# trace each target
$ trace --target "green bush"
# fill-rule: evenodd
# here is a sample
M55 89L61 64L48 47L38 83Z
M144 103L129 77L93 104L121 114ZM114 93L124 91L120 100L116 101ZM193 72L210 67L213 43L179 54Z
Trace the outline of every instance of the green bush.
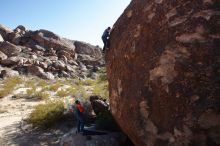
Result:
M27 122L34 125L32 126L43 128L47 128L51 127L59 122L64 118L64 113L63 115L64 109L64 103L61 101L50 101L50 102L43 104L38 105L34 107L34 109L30 115L27 121L29 121Z
M102 130L115 131L120 131L120 130L111 113L109 112L111 111L108 111L101 113L98 115L97 116L95 122L97 130L98 129Z

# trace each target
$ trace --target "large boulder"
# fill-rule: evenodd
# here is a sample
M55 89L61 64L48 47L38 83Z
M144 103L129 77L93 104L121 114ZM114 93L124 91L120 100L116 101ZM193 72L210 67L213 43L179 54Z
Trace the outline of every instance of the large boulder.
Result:
M1 34L5 41L6 40L7 42L8 38L8 34L12 33L14 31L9 28L1 24L0 25L0 36Z
M12 43L5 41L7 42L2 42L0 45L0 51L7 55L7 56L11 57L12 56L16 56L21 52L21 48L13 44L10 44Z
M129 136L136 146L159 146L172 145L176 146L185 145L220 145L220 112L219 100L220 82L219 78L220 56L219 52L220 40L220 19L219 0L193 0L189 1L179 0L172 1L166 0L133 0L115 24L110 37L110 50L107 51L107 66L110 90L110 103L112 113L118 123L125 133Z
M77 57L77 61L80 62L81 62L86 65L99 66L103 66L105 63L102 57L100 58L94 58L89 55L83 54L78 54Z
M90 101L93 109L96 115L99 115L100 113L104 113L108 111L109 109L109 105L106 103L107 102L100 97L98 96L90 96Z
M20 45L19 44L21 40L21 35L17 33L13 32L11 33L9 33L8 36L8 41L16 45Z
M40 31L35 31L31 36L31 37L33 40L34 41L39 45L44 47L45 48L52 48L57 51L63 50L67 51L70 55L74 57L75 53L75 47L72 42L66 39L61 38L57 35L52 32L51 32L47 30L38 30Z
M75 48L76 53L81 54L90 55L92 57L97 58L101 58L102 56L101 48L97 47L99 46L94 46L90 44L84 42L76 41L75 40L74 44L76 48L76 50Z

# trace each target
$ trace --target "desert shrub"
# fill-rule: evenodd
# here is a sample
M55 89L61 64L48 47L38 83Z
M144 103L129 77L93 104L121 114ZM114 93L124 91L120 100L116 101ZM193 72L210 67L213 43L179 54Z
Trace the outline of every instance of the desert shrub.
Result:
M60 88L61 84L57 82L58 83L55 83L48 87L49 89L50 90L55 92Z
M60 97L65 97L65 96L69 95L69 91L68 90L60 89L62 90L57 91L56 95Z
M107 73L106 68L101 68L98 72L99 75L98 80L99 81L107 81Z
M95 80L89 79L87 79L83 81L82 80L82 84L85 86L91 86L95 84L96 83Z
M101 82L103 83L98 83L94 86L93 91L93 95L98 95L104 98L108 98L109 96L108 82Z
M35 92L33 95L34 98L37 98L43 100L48 100L50 96L51 95L46 92L37 91L39 92Z
M22 83L23 82L22 78L18 77L19 76L16 76L7 78L3 81L3 85L0 90L0 98L3 97L7 96L8 95L14 90L15 90L16 86Z
M34 109L27 120L30 124L33 124L33 126L43 128L48 128L59 122L64 118L64 113L63 115L64 109L64 103L61 101L51 101L44 104L40 104L34 107Z
M27 78L26 82L25 80L25 85L27 88L31 88L31 87L35 86L36 80L35 78Z
M80 98L85 99L89 97L89 95L86 91L84 87L85 86L81 86L76 85L72 86L66 89L66 91L67 95L76 97Z
M97 130L98 129L103 130L114 131L118 131L120 130L111 113L109 112L111 111L108 111L101 113L98 115L97 116L95 122Z
M66 92L67 92L69 96L73 96L76 95L77 90L76 87L72 86L68 88L67 87Z
M31 97L35 94L33 93L36 93L36 87L32 87L32 88L26 90L26 95L27 97Z
M31 89L27 89L26 94L23 95L23 96L31 98L35 98L43 100L45 100L49 99L50 94L46 93L48 92L42 91L38 91L37 92L36 87L32 87Z
M5 109L1 109L0 107L0 113L2 113L9 112Z
M43 88L45 88L48 84L48 82L44 80L40 79L37 85Z

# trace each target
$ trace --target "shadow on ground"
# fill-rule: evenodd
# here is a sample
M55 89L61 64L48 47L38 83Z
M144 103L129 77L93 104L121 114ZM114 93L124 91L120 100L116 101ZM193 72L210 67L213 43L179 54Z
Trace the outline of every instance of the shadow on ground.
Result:
M17 146L59 146L60 142L60 138L72 128L74 127L73 121L72 120L70 121L64 121L64 122L61 127L56 128L52 129L43 130L35 129L28 128L27 125L23 126L22 125L21 123L18 123L5 127L5 132L2 138L0 138L1 146L12 146L10 145Z

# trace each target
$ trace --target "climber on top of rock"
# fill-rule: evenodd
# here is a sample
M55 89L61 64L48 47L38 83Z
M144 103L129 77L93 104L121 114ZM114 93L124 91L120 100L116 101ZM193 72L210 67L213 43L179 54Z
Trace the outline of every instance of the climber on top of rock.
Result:
M102 36L102 40L104 44L103 48L103 52L105 52L105 50L109 48L109 39L111 28L112 27L108 27L107 30L106 28Z

